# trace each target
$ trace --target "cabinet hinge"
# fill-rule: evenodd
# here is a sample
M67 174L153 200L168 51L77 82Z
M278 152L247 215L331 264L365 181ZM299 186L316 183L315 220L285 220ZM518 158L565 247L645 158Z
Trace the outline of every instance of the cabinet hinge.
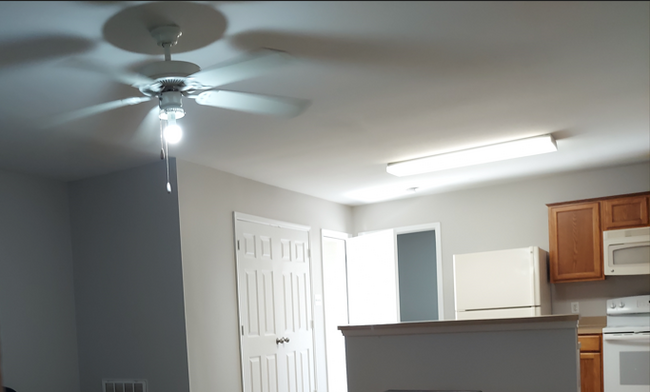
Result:
M241 325L241 335L244 336L244 327L245 326Z
M237 250L240 250L240 242L241 241L237 240Z

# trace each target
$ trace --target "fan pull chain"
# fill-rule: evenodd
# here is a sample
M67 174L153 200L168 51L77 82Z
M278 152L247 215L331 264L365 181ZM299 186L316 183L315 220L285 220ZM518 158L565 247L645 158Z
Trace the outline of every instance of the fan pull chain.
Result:
M161 148L161 159L165 159L166 169L166 188L168 193L172 192L170 181L169 169L168 150L168 144L164 137L164 129L163 122L164 121L160 120L160 126Z
M161 120L159 120L160 128L160 135L161 147L160 156L161 160L165 159L164 142L164 132L163 121Z
M169 160L169 152L168 148L169 148L167 140L164 141L165 148L165 152L166 170L167 190L168 194L172 192L172 188L170 182Z
M170 193L172 192L172 188L170 182L169 168L168 149L168 144L165 140L165 145L166 151L165 155L166 163L166 167L167 187L167 192Z

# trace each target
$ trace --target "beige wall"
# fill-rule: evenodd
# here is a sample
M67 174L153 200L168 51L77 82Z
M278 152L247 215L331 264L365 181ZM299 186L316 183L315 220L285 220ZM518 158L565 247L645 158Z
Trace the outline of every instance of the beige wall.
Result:
M534 245L549 250L547 203L575 200L650 190L650 165L646 163L563 174L505 184L354 207L352 212L354 233L435 222L440 222L441 232L444 285L445 318L454 318L453 294L452 255L456 254L530 246ZM553 313L570 313L570 302L579 301L582 316L605 316L605 299L621 296L647 294L650 287L650 279L646 276L608 278L604 281L593 282L555 284L553 290Z
M267 185L213 169L177 160L181 238L190 382L190 389L194 391L241 391L241 384L234 241L233 226L233 212L237 212L309 226L312 261L312 281L313 295L322 297L322 274L320 240L321 229L326 229L347 232L351 231L351 208L334 203ZM322 304L316 304L314 311L317 355L324 352L323 313ZM318 390L325 391L325 363L316 362Z

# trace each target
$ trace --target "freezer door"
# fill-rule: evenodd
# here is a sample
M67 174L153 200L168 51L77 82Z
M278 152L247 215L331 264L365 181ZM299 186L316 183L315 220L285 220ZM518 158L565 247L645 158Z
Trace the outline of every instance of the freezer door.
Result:
M528 317L538 316L542 314L539 307L529 307L527 308L499 309L493 310L466 311L456 312L456 320L481 319L496 319L505 318Z
M505 308L537 306L535 291L539 288L535 283L537 276L536 260L538 256L537 247L522 248L467 254L453 255L455 301L456 311L482 310Z

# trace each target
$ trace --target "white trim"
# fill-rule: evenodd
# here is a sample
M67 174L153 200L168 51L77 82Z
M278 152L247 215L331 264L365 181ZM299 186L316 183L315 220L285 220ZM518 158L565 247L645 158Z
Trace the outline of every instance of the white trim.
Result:
M315 314L316 308L314 288L314 272L313 274L314 264L312 255L311 242L312 241L311 234L311 228L307 226L296 225L294 224L288 224L294 227L303 227L302 230L307 232L307 250L309 269L309 278L310 282L309 297L311 308L310 318L312 333L312 350L314 382L313 387L315 392L317 391L319 383L318 365L319 361L319 354L317 348L317 340L315 324ZM324 320L322 326L324 330ZM323 359L325 359L325 354L324 352ZM301 230L300 228L296 228L296 230ZM322 281L321 283L321 290L322 288ZM322 261L321 263L321 269L322 267ZM321 278L322 276L322 270L321 272Z
M325 237L339 239L346 239L351 237L348 233L330 230L325 229L321 229L321 237Z
M394 265L395 269L394 274L395 272L395 282L397 301L396 305L397 311L397 318L398 322L401 321L401 301L400 288L399 265L398 251L397 234L398 234L395 229L391 229L393 236L393 242L394 256L393 260L395 261Z
M309 226L286 222L273 219L256 216L242 213L234 211L234 220L244 221L261 224L272 226L285 228L303 231L310 231L311 227Z
M440 230L440 222L434 222L432 223L422 224L418 225L406 226L394 228L396 234L404 234L408 233L425 231L436 230Z
M324 271L325 267L324 246L324 238L339 240L343 241L345 255L344 255L346 266L347 264L347 240L351 237L348 233L324 229L321 229L320 248L321 253L320 255L321 277L322 299L323 303L322 307L323 321L323 327L324 353L322 358L325 362L325 378L328 391L330 387L329 383L330 379L330 367L329 358L327 357L328 347L327 322L326 304L328 299L325 295L325 275ZM347 265L346 268L346 285L345 283L346 290L345 297L347 305L348 298L347 287ZM349 320L349 309L347 315Z

